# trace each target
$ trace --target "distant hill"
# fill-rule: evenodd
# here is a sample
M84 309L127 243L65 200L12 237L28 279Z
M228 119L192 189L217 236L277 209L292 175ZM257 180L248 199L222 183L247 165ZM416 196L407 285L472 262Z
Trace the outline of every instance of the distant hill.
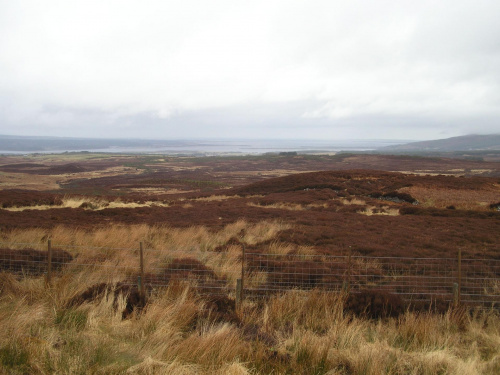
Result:
M386 152L390 151L395 152L443 152L466 151L485 151L500 150L500 134L493 134L491 135L471 135L455 137L438 140L414 142L411 143L379 148L377 151L381 151Z

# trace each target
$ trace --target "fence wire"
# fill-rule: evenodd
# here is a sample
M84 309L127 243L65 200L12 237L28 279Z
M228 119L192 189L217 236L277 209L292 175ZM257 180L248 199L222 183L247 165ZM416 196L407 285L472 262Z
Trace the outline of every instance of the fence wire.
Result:
M234 294L238 279L242 279L245 297L264 296L293 289L319 289L333 291L346 290L353 293L374 289L399 295L409 301L419 301L440 300L453 303L457 298L464 304L500 307L500 260L488 259L468 259L438 258L386 257L313 255L303 254L272 254L257 252L247 252L243 255L224 252L193 250L165 250L143 249L143 264L140 264L140 248L100 248L51 245L51 271L54 275L86 273L91 281L137 285L143 284L146 289L165 287L173 283L188 283L201 294L216 295ZM20 277L35 277L45 275L49 272L49 253L47 249L41 250L40 244L18 243L0 243L0 271L11 273Z
M370 257L364 256L292 255L253 253L247 253L247 293L256 293L277 292L292 288L307 289L316 288L330 290L346 289L354 293L369 289L374 289L403 296L406 300L419 301L426 301L432 298L452 302L454 297L454 290L460 293L460 302L472 304L497 305L500 301L500 261L488 259L461 259L460 266L457 258Z

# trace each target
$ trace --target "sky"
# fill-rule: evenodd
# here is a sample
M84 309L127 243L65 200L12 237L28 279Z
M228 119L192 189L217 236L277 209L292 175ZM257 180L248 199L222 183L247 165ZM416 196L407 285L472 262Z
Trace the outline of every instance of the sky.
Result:
M0 134L153 139L226 138L279 139L394 139L417 140L446 138L459 135L500 133L500 2L496 0L340 0L251 0L181 0L98 0L0 0Z

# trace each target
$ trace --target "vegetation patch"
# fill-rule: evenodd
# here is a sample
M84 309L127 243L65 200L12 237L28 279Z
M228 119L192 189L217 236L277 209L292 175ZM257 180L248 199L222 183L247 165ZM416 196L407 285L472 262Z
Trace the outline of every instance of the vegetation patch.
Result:
M41 275L47 272L48 256L48 251L43 251L32 249L12 249L0 248L0 271L10 272L19 275L27 275L36 276ZM56 271L60 270L65 264L67 264L73 260L73 256L66 251L59 249L52 249L52 269Z
M102 283L93 285L67 302L67 307L70 308L81 305L85 302L95 302L105 298L111 298L113 308L118 309L120 296L125 298L125 304L124 308L121 312L123 318L129 317L134 311L139 312L145 307L145 299L140 294L138 288L128 284L122 283L113 284ZM63 323L69 320L76 324L82 324L83 320L83 315L71 313L71 310L63 313L55 319L57 321ZM76 322L74 322L76 316Z
M381 290L373 289L363 290L349 294L345 306L346 311L348 311L358 316L371 319L376 319L392 317L398 317L406 311L407 307L402 298L396 294Z

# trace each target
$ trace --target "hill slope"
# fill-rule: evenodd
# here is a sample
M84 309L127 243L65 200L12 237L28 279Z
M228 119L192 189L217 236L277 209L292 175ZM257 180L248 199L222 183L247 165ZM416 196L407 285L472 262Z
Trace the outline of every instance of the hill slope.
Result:
M443 152L450 151L471 151L494 150L500 150L500 134L494 134L490 135L471 135L448 138L439 140L415 142L399 145L380 148L379 151L400 151L404 152L421 151L439 151Z

